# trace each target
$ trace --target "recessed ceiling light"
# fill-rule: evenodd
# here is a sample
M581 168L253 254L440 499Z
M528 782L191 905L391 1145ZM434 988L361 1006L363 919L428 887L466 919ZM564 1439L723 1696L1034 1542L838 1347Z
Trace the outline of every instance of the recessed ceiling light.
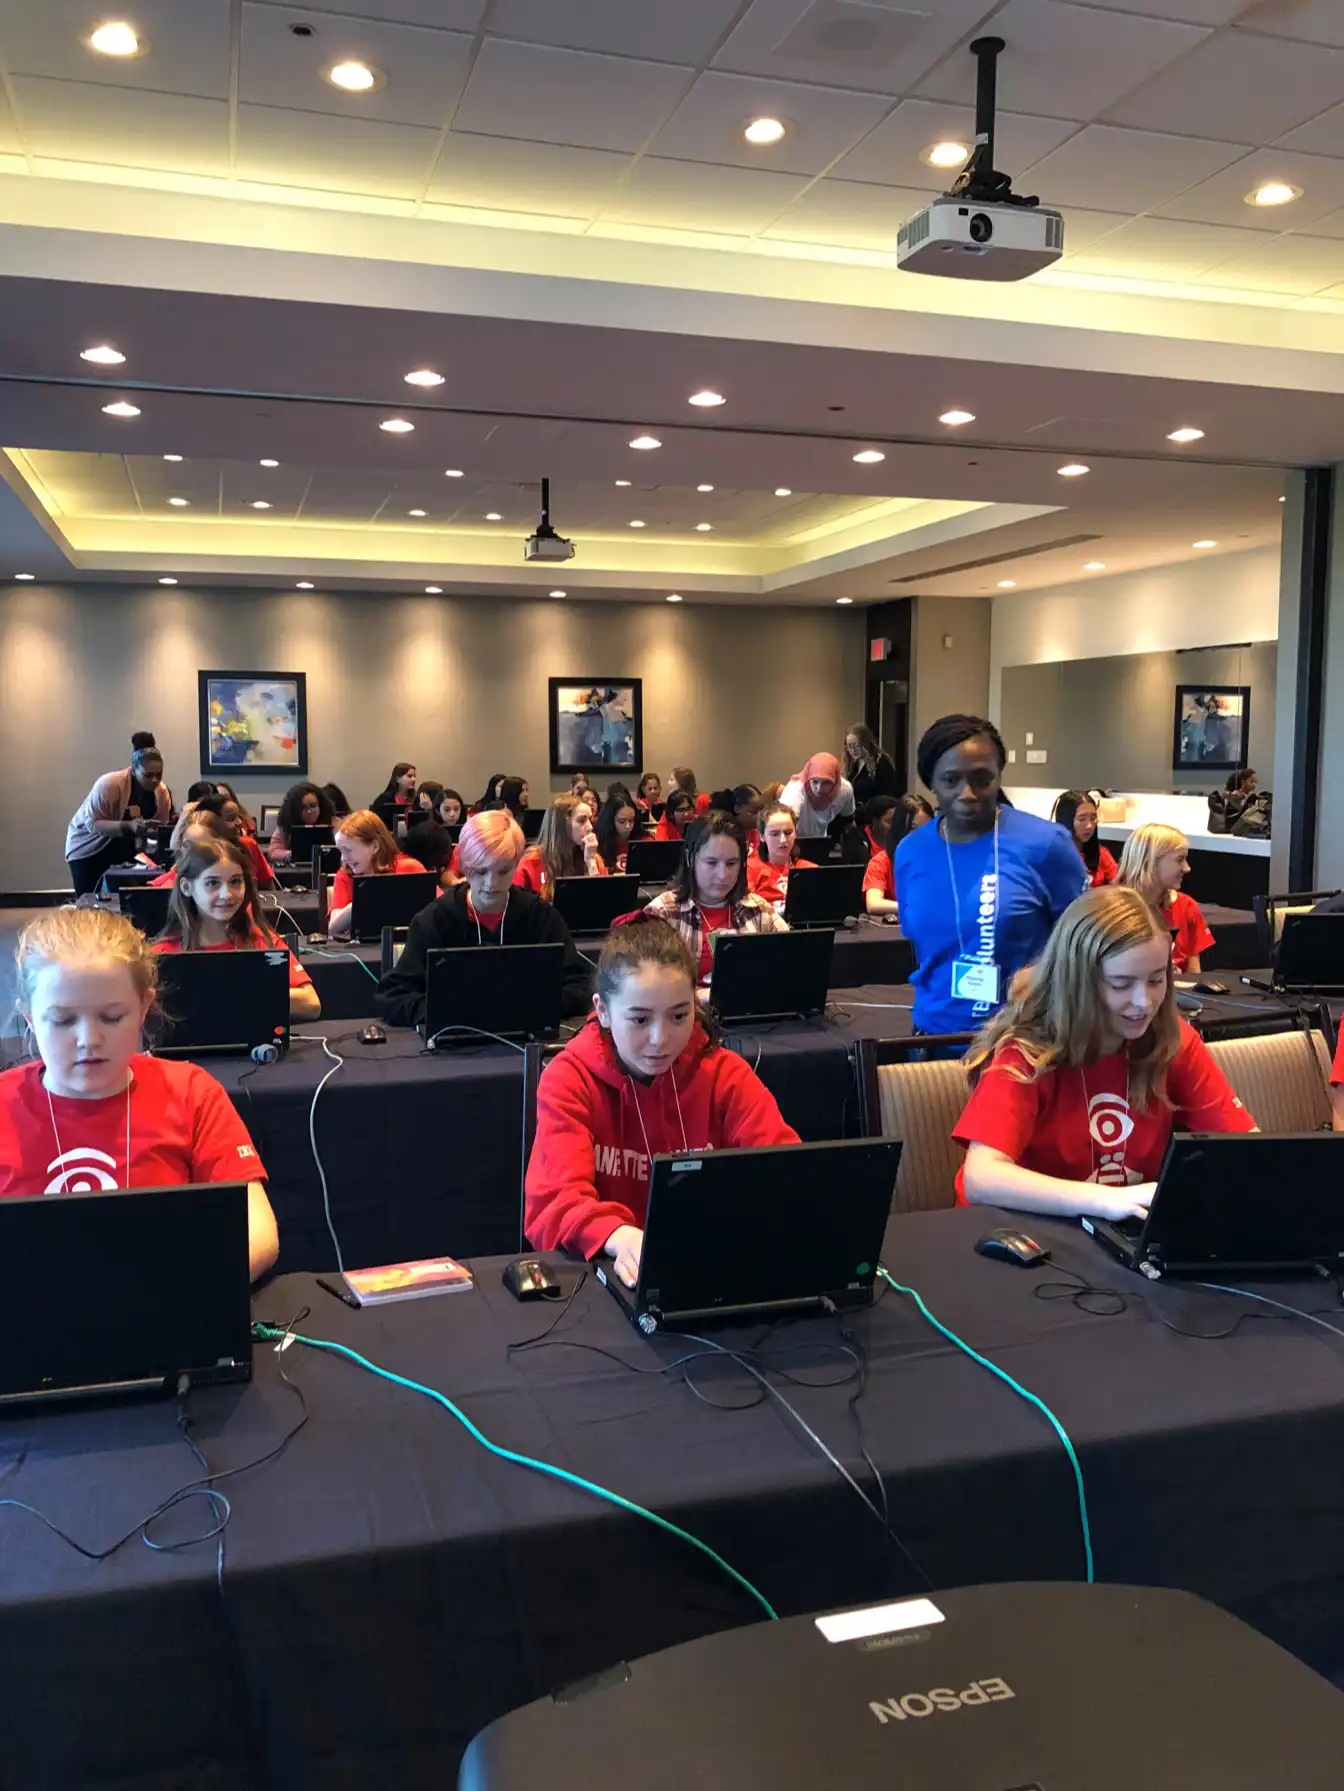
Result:
M427 512L422 508L411 508L407 514L411 517L422 518L426 516Z
M785 135L787 127L782 120L768 116L762 116L753 119L745 126L743 134L746 141L756 146L769 145L779 142Z
M723 395L711 389L703 389L691 395L688 400L691 405L703 408L711 408L723 405L727 401Z
M445 469L445 476L452 478L460 478L464 477L464 472L460 469Z
M549 596L554 599L561 599L567 597L567 592L563 590L553 590L549 592Z
M1083 568L1086 571L1098 571L1106 569L1106 562L1094 561L1085 562Z
M1004 589L1009 589L1016 588L1016 581L1012 580L999 580L997 588Z
M162 457L165 462L174 463L179 463L183 461L183 456L179 454L164 454Z
M711 532L713 526L707 522L698 522L695 526L697 532Z
M109 21L100 25L92 32L87 40L89 47L102 54L125 58L140 55L147 45L130 23L123 21Z
M715 488L712 484L706 483L700 483L696 488L699 493L707 493L712 492Z
M1280 503L1286 502L1286 498L1284 495L1280 495L1277 501Z
M1200 429L1190 426L1183 426L1174 430L1167 435L1168 440L1177 443L1186 443L1195 441L1203 438L1205 432Z
M302 590L312 590L314 586L312 581L303 580L296 583L296 588Z
M673 593L667 595L666 601L670 603L679 603L683 601L682 595Z
M954 140L943 140L928 146L920 152L919 159L929 166L940 168L961 167L968 159L971 150L965 143Z
M162 576L157 580L161 585L174 586L179 582L175 577L167 576Z
M774 494L776 497L783 498L792 495L792 489L784 487L775 488Z
M171 496L168 500L169 505L176 507L187 507L190 501L184 497L178 496Z
M853 459L856 463L866 465L879 463L885 460L885 454L881 451L874 449L866 449L853 454Z
M13 575L16 581L23 582L30 582L35 579L35 575L27 572L22 573L17 573Z
M650 434L641 434L630 441L628 445L633 449L643 451L650 451L660 448L662 444L660 439Z
M110 345L102 344L93 346L80 352L80 358L88 362L100 365L118 365L125 362L127 356Z
M445 377L432 369L422 368L411 371L404 376L404 382L419 387L430 388L439 386L445 383Z
M963 409L953 408L941 414L938 419L942 424L952 427L958 427L973 423L976 419L975 414Z
M843 606L847 606L852 604L853 600L851 597L841 597L836 599L836 604Z
M1205 550L1214 548L1218 545L1218 541L1211 539L1201 539L1192 543L1193 548L1199 550Z
M485 520L493 522L498 522L502 520L501 513L495 512L486 513Z
M416 426L406 418L394 417L382 420L379 425L382 431L395 434L402 434L412 432Z
M326 77L330 83L348 92L362 93L367 92L382 84L382 78L378 70L358 60L348 59L336 63L326 71Z
M261 458L259 464L262 468L273 469L278 467L280 463L275 458Z
M1277 206L1291 202L1302 196L1303 189L1283 181L1269 181L1260 185L1244 196L1244 202L1257 207Z
M126 401L115 401L102 407L102 413L121 418L131 418L141 415L140 408Z
M442 594L443 588L436 585L427 585L424 589L426 594Z
M1072 478L1085 475L1091 470L1087 465L1080 463L1068 463L1056 469L1059 477Z
M639 519L632 519L629 523L630 528L641 529L646 526L644 521Z
M628 479L618 479L614 482L617 488L628 488L632 486L632 481Z
M252 500L251 505L254 509L263 510L271 508L271 504L265 500Z

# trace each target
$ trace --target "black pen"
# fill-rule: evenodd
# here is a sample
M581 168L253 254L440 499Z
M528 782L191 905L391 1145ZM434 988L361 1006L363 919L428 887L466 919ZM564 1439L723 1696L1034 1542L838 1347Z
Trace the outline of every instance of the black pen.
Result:
M319 1287L348 1306L359 1310L360 1303L356 1296L345 1286L331 1281L319 1276L316 1280Z

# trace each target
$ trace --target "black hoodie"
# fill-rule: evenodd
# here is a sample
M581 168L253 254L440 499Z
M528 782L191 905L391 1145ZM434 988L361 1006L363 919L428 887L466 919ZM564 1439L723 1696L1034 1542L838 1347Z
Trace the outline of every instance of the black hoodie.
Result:
M379 1012L390 1024L411 1027L424 1021L426 1001L427 954L430 950L497 943L500 935L480 927L467 908L468 890L466 883L455 885L415 917L408 930L405 947L396 966L381 979L375 1000ZM586 1013L591 1006L592 970L577 952L566 924L552 906L524 888L512 888L502 928L505 944L561 943L566 947L562 992L562 1014L572 1018Z

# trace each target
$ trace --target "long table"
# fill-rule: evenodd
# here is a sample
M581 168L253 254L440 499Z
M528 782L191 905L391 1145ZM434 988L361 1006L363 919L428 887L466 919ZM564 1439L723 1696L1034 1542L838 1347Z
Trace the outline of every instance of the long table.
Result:
M631 1657L760 1617L751 1599L689 1545L584 1491L489 1456L441 1406L333 1356L297 1344L283 1355L259 1345L251 1386L192 1395L194 1434L214 1470L242 1466L277 1445L298 1414L281 1368L303 1389L310 1421L280 1458L224 1484L234 1505L219 1570L215 1541L155 1555L135 1539L102 1565L82 1560L25 1512L0 1508L0 1615L7 1644L0 1785L48 1791L165 1791L263 1782L301 1791L450 1786L466 1739L507 1709ZM658 1513L715 1548L786 1615L920 1590L995 1580L1082 1577L1083 1557L1075 1480L1055 1434L1038 1412L932 1331L907 1298L890 1293L851 1327L868 1360L863 1425L908 1562L837 1474L771 1402L725 1411L696 1398L669 1364L695 1345L638 1336L590 1276L555 1334L575 1346L508 1354L507 1345L538 1335L555 1311L516 1305L500 1286L500 1261L479 1260L475 1292L350 1313L303 1276L285 1277L257 1294L257 1315L332 1340L448 1395L492 1441L594 1481ZM889 1227L885 1260L943 1322L1049 1404L1074 1441L1083 1470L1099 1579L1186 1587L1223 1605L1337 1678L1344 1653L1344 1339L1223 1296L1146 1283L1118 1268L1072 1226L1032 1224L1055 1250L1055 1264L1029 1273L976 1256L972 1243L1001 1216L973 1210L898 1218ZM4 1418L5 1496L27 1501L92 1545L111 1540L197 1471L167 1404ZM775 1383L874 1498L844 1386L799 1386L838 1376L839 1322L822 1318L718 1333L724 1342L759 1345ZM1093 1316L1034 1291L1067 1268L1131 1297L1118 1317ZM700 1391L723 1406L750 1399L755 1384L735 1368L694 1363ZM1276 1285L1274 1296L1314 1309L1332 1305L1325 1285ZM174 1517L179 1538L205 1528L199 1509Z

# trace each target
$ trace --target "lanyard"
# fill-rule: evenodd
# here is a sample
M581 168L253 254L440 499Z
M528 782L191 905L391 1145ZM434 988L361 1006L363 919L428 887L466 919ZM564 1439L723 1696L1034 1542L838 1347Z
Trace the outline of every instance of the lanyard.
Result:
M959 954L963 959L967 956L962 928L960 895L956 884L950 843L943 828L943 823L938 822L939 830L944 842L952 894ZM995 954L994 937L996 932L999 901L999 829L1000 811L996 809L993 832L994 887L993 909L990 926L991 944L989 961L993 963Z

